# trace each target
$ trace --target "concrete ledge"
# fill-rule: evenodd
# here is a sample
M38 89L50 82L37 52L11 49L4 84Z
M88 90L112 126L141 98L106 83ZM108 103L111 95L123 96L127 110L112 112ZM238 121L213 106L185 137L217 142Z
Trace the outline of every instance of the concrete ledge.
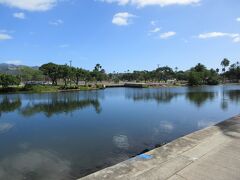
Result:
M102 170L80 179L81 180L125 180L129 179L138 180L145 179L150 180L169 179L173 180L174 179L221 179L224 177L228 179L240 179L240 123L240 116L237 116L218 124L196 132L175 140L172 142L151 151L108 168ZM231 159L230 165L226 165L226 159ZM217 168L221 169L223 173L217 173ZM232 157L233 153L236 158ZM227 151L226 155L222 155Z

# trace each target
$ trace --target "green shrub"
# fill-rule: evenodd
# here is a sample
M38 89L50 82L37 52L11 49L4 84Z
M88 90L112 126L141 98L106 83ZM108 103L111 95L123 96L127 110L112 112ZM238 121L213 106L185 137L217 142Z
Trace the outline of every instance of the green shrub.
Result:
M192 86L202 85L203 83L203 81L200 75L200 73L194 72L190 72L188 82L189 85Z
M41 85L34 85L26 84L22 89L22 91L26 91L37 92L54 92L58 91L58 87L57 86Z
M216 77L210 77L209 79L208 77L207 84L210 85L218 85L219 83L219 79Z
M96 84L96 88L99 89L104 89L106 87L102 84Z
M9 86L18 85L19 85L21 81L20 78L21 77L5 74L0 74L0 85L4 88L8 88Z
M62 90L75 90L80 88L77 86L60 86L59 89Z

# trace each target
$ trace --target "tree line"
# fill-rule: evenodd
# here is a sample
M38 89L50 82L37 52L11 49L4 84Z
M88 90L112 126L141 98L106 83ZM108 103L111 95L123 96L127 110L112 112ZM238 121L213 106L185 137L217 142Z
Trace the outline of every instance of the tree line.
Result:
M73 83L76 85L79 85L79 81L84 81L86 85L88 83L86 82L95 81L101 81L109 79L105 71L100 64L96 64L95 68L91 71L76 67L72 67L66 64L64 65L60 65L52 63L46 63L48 64L44 64L38 69L41 70L44 75L50 79L53 85L58 85L58 81L61 80L63 80L65 86L70 85Z
M78 86L81 80L86 86L90 82L99 82L106 81L118 83L119 81L140 82L166 82L169 80L178 81L182 81L187 82L189 86L202 85L215 85L221 82L238 82L240 79L240 63L238 62L231 64L229 60L225 58L221 62L220 64L222 68L213 69L209 69L204 65L200 63L186 71L179 70L177 67L173 69L173 68L167 66L159 67L157 69L150 71L135 71L131 72L129 71L122 73L117 73L115 72L107 74L103 68L100 64L96 64L93 70L87 70L82 68L69 66L68 64L62 65L51 63L44 64L38 69L34 69L25 67L21 69L19 74L17 75L0 74L0 85L5 88L14 85L18 85L22 82L33 81L51 81L51 84L56 86L59 85L59 82L63 82L64 86L71 86L73 85Z
M214 68L209 69L204 65L200 63L186 71L179 70L176 66L173 70L173 68L167 66L159 67L157 69L150 71L139 71L127 72L118 74L115 73L109 74L110 79L118 81L119 80L124 81L128 81L151 82L166 82L169 80L184 81L188 83L188 85L192 86L199 85L216 85L220 83L221 82L239 82L240 78L240 63L238 62L234 63L230 65L230 61L226 58L224 58L221 62L222 69L216 68L218 69L212 69Z

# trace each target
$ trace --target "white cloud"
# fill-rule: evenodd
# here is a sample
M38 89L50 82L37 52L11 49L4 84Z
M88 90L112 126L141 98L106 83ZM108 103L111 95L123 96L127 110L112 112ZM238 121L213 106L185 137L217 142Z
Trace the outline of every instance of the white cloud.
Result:
M148 36L150 36L155 35L159 33L161 29L160 27L156 27L154 28L150 30L149 29Z
M157 25L157 21L152 20L150 23L152 26L156 26Z
M151 33L156 33L160 31L162 29L158 27L155 28L149 31Z
M218 32L208 32L210 33L199 34L198 38L199 37L201 39L213 38L218 37L225 37L223 36L233 37L233 38L239 35L237 34L228 33Z
M126 26L130 24L132 20L132 18L133 18L136 16L127 12L121 12L116 14L115 14L112 20L112 23L119 26Z
M240 42L240 34L236 33L232 33L216 32L211 32L207 33L199 34L198 37L200 39L204 39L215 38L224 37L228 37L232 39L234 43L235 42Z
M6 33L4 34L8 33L12 33L16 32L12 30L0 29L0 33Z
M168 31L170 32L167 32L160 34L160 39L167 39L171 37L176 35L176 32L172 31Z
M56 153L48 150L39 149L35 149L33 150L17 152L16 154L11 154L1 159L0 164L0 179L6 180L9 179L17 180L21 179L26 179L26 177L33 177L32 180L35 177L38 177L38 173L36 176L36 174L32 175L33 172L39 172L40 175L41 173L41 179L56 180L65 179L69 179L71 170L71 162L65 159L64 159Z
M233 41L234 42L236 43L240 42L240 34L239 36L234 38Z
M176 35L176 32L172 31L165 32L161 32L161 29L158 25L157 27L158 21L150 21L150 24L152 27L148 33L149 36L153 36L152 35L156 37L157 38L163 39L167 39L171 37Z
M14 124L10 123L6 123L2 122L4 123L0 123L0 134L8 132L8 131L14 127Z
M60 19L57 19L57 20L49 22L50 25L58 26L64 23L64 21Z
M100 0L103 2L112 3L116 3L120 5L125 5L129 3L131 1L129 0Z
M184 5L197 4L201 1L199 0L131 0L133 5L134 4L138 6L138 7L142 7L152 5L158 5L162 7L172 5Z
M11 38L13 37L8 34L4 33L0 33L0 41L7 40L13 39Z
M14 12L13 17L20 19L25 19L26 17L24 13L22 12L17 12L19 13L15 13Z
M19 65L23 63L19 60L11 60L4 62L8 64Z
M46 11L50 9L54 6L55 6L58 0L0 0L0 4L6 5L10 7L18 8L19 9L31 11Z
M240 17L239 17L235 19L237 20L236 21L240 22Z
M128 137L125 135L116 135L118 136L113 136L113 142L118 148L123 149L128 149L130 145L129 146Z
M174 129L174 126L171 122L165 121L161 122L160 123L160 129L163 129L170 132Z
M153 5L157 5L162 7L172 5L184 5L199 4L201 0L101 0L101 1L109 3L116 3L120 5L125 5L130 4L134 5L138 7L143 7Z

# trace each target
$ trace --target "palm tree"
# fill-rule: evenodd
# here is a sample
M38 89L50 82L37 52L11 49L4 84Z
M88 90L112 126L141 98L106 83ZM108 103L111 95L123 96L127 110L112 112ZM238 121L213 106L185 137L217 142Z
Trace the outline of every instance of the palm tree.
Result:
M175 72L178 72L178 67L175 67Z
M223 68L222 67L222 72L225 73L226 71L226 67L228 67L230 63L230 61L226 58L224 58L221 63L221 65ZM225 76L223 73L223 80L225 83Z
M103 68L102 67L100 64L96 64L95 68L94 69L94 70L99 71Z
M230 63L230 61L226 58L224 58L221 63L222 68L223 67L222 71L225 72L226 71L226 67L228 67Z

